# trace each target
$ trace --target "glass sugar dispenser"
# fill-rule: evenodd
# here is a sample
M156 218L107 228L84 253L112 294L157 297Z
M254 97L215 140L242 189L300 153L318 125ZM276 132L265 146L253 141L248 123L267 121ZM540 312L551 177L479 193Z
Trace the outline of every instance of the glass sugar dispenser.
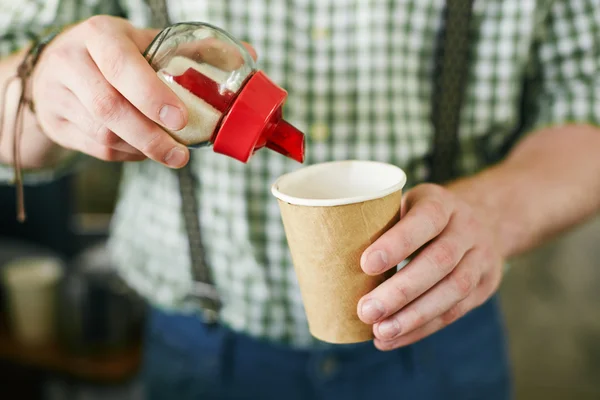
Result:
M172 25L162 30L145 51L144 55L161 80L165 82L188 107L188 123L182 130L168 131L175 139L191 148L211 146L214 152L222 154L246 163L256 151L265 148L275 151L300 163L304 162L304 147L305 139L303 133L282 118L282 107L287 97L287 92L272 81L259 69L247 48L238 40L220 28L204 23L192 22Z

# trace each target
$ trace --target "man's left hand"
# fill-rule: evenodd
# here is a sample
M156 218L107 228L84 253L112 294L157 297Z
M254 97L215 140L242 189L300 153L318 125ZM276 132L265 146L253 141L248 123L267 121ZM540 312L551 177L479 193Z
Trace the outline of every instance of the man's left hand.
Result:
M362 269L368 274L375 275L395 267L411 256L411 261L390 278L361 299L358 305L358 315L363 322L373 325L376 347L382 350L390 350L413 343L437 331L458 319L472 309L482 304L497 291L502 275L503 259L496 246L492 228L485 222L489 220L456 194L440 185L422 184L409 191L403 199L402 216L399 222L382 236L365 251L361 260Z

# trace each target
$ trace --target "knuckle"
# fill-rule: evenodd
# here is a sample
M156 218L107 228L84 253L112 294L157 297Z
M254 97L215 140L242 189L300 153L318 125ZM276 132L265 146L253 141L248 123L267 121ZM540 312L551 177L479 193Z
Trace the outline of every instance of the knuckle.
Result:
M475 287L476 283L475 275L472 271L468 270L464 270L462 271L457 271L453 276L453 283L457 292L462 300L469 295Z
M160 132L156 132L150 136L146 143L142 145L140 150L145 154L150 156L154 158L162 158L165 152L164 140L161 140L165 137Z
M82 57L80 49L67 44L55 43L54 46L48 47L41 55L37 66L33 71L33 75L35 82L34 88L41 85L48 87L54 86L51 83L61 82L61 77L68 76L81 76L81 59Z
M433 183L424 183L421 185L423 189L433 193L442 193L440 192L444 189L443 186Z
M65 61L69 61L73 55L73 49L68 46L59 46L55 47L51 47L43 54L45 62L51 65L61 64L65 64Z
M77 56L74 49L68 47L70 46L57 45L56 47L49 47L41 56L38 65L33 71L32 75L35 83L32 88L41 87L48 88L53 83L58 81L59 75L69 75L77 72L72 66L77 64Z
M460 304L457 304L441 315L440 318L444 326L448 325L454 322L460 318L461 318L463 314L463 310Z
M86 30L87 36L86 44L92 57L105 77L114 78L119 77L126 65L125 58L125 53L122 48L122 41L106 35L114 35L115 28L112 16L94 16L84 22Z
M481 226L479 221L473 213L469 213L468 217L466 221L466 226L467 230L471 232L475 232L479 230Z
M430 183L423 183L419 185L418 186L420 191L427 194L435 197L436 198L445 198L450 192L443 186L438 184Z
M416 310L412 310L410 313L410 316L408 320L410 321L406 330L409 331L416 329L424 325L428 322L428 320L423 313L420 312Z
M444 205L441 201L437 200L430 200L427 204L423 206L425 214L427 215L428 221L433 232L438 233L442 231L446 225L447 221L446 211Z
M156 115L158 115L160 108L163 104L168 103L170 99L165 98L163 85L162 87L160 82L156 82L148 82L138 88L138 92L141 99L144 99L146 105L152 104L152 106L147 108L155 110Z
M401 247L399 249L401 253L407 255L411 253L415 250L415 246L413 237L410 234L406 233L405 234L401 234L397 242L397 246Z
M405 286L399 283L393 283L392 287L394 291L394 296L395 302L399 307L400 308L409 303L411 299L410 293L408 288Z
M430 261L438 270L442 271L446 271L456 265L459 257L459 249L455 244L450 242L446 240L439 240L436 244L432 249L429 256Z
M94 137L97 142L105 146L111 147L120 142L119 137L114 134L111 130L100 124L96 129L94 133Z
M114 46L113 48L107 51L103 51L98 54L98 65L101 70L106 77L113 79L117 79L120 77L125 66L125 54L118 46Z
M123 109L123 103L119 95L113 92L109 92L100 94L94 97L92 101L92 106L94 114L100 118L104 121L112 121L118 119Z
M458 249L453 245L440 241L434 246L424 252L424 254L427 260L435 270L440 272L441 274L446 275L449 270L456 265L456 262L458 258Z
M62 94L54 97L54 103L58 110L72 110L75 106L73 99L70 96ZM56 93L56 90L53 91L52 88L40 88L42 96L49 96L52 92ZM40 109L36 107L36 111Z
M105 15L94 15L82 23L84 27L89 31L87 32L94 34L101 33L105 33L107 25L112 21L112 17Z

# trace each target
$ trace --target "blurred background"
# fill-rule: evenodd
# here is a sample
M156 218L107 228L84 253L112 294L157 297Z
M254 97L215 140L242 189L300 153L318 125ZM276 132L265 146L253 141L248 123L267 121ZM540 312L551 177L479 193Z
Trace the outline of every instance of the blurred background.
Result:
M144 319L144 304L117 279L106 256L104 245L111 213L114 207L120 173L120 165L93 162L87 167L52 184L27 188L26 195L29 218L25 225L14 223L14 192L12 187L0 187L0 272L17 266L55 272L41 281L25 275L13 277L9 285L4 278L0 297L0 399L86 400L91 399L143 399L142 390L136 379L140 359L141 329ZM501 287L501 294L508 327L519 400L600 399L600 219L596 219L514 262ZM43 317L44 309L22 299L30 299L39 296L56 297L57 306L51 320ZM17 310L26 319L18 321L13 314ZM9 290L14 298L22 300L12 303L8 301ZM48 333L50 324L56 328L53 336Z

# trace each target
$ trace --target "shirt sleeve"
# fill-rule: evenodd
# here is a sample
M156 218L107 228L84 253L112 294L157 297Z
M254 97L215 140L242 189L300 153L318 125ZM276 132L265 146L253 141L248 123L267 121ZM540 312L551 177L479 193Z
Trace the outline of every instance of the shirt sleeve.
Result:
M600 9L596 0L555 0L549 8L541 32L541 38L534 49L537 58L538 72L535 78L533 106L530 118L530 130L572 123L588 123L600 127Z
M22 49L30 44L33 39L45 34L51 29L75 23L97 14L106 14L124 16L118 0L19 0L0 0L0 59L8 56ZM81 154L76 153L66 158L62 163L51 169L29 170L23 170L23 177L27 183L33 183L46 182L57 178L70 171L88 157ZM0 182L12 182L14 174L14 167L0 164Z

